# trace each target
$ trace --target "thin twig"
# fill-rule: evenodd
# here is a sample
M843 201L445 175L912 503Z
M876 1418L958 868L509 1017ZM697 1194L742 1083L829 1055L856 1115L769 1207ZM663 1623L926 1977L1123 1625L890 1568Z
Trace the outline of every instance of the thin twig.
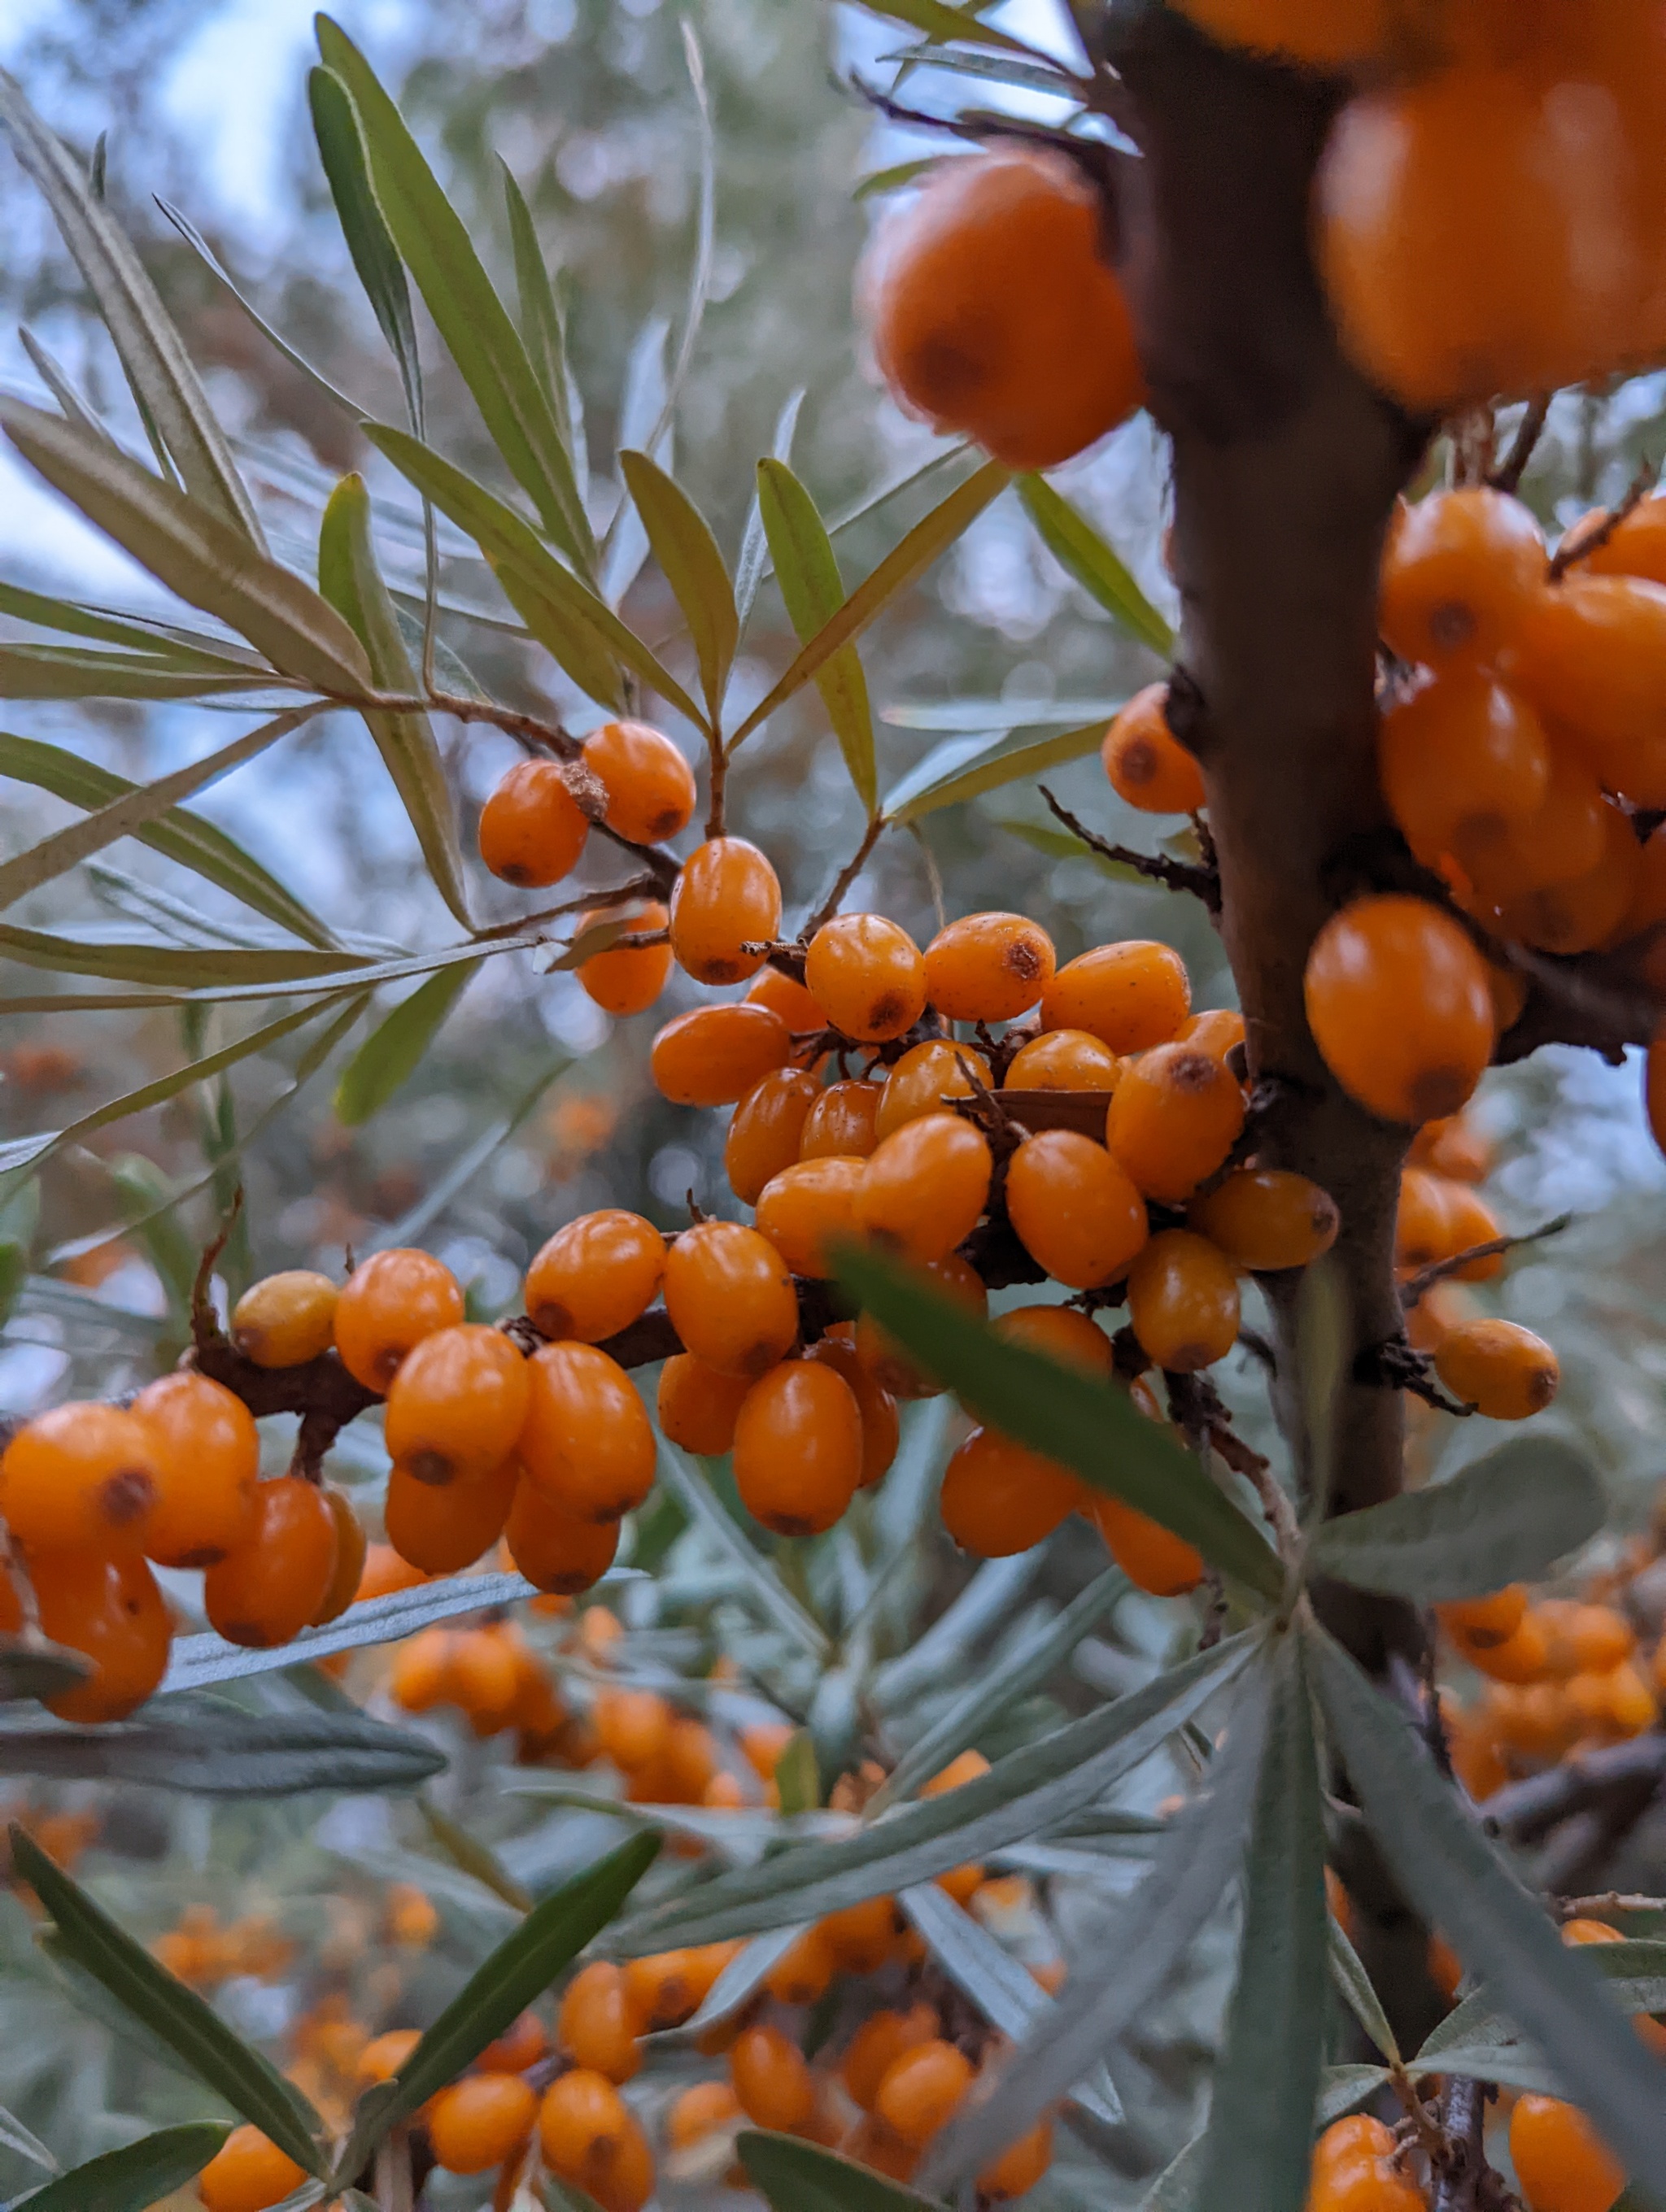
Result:
M1666 1899L1609 1891L1592 1895L1557 1900L1554 1908L1563 1919L1602 1916L1612 1912L1666 1912Z
M212 1306L210 1291L214 1267L229 1242L244 1204L244 1193L240 1182L234 1190L231 1203L217 1233L204 1250L193 1284L191 1314L193 1340L199 1352L205 1343L226 1342Z
M1560 581L1568 570L1602 547L1646 496L1658 477L1658 465L1645 457L1620 501L1590 524L1566 533L1548 566L1547 573L1550 582Z
M837 912L842 900L869 858L886 824L885 816L877 812L868 819L862 839L852 858L841 871L823 905L806 922L801 936L806 942Z
M1161 855L1146 854L1102 838L1062 805L1046 786L1037 786L1040 794L1055 817L1097 855L1129 868L1171 890L1186 892L1201 898L1213 917L1220 913L1220 889L1218 875L1207 867Z
M1434 1379L1429 1357L1414 1348L1403 1334L1360 1349L1352 1368L1352 1380L1359 1386L1404 1389L1439 1410L1460 1418L1473 1415L1478 1409L1447 1395Z
M1402 1308L1409 1313L1436 1283L1462 1273L1472 1263L1506 1254L1514 1249L1562 1232L1571 1225L1575 1217L1566 1212L1533 1231L1491 1239L1429 1264L1408 1279L1400 1288Z
M1551 401L1549 395L1542 395L1530 404L1516 430L1511 445L1503 461L1487 479L1491 488L1512 495L1517 493L1547 424Z
M654 896L661 888L653 873L644 873L617 886L587 890L561 904L474 932L477 941L485 942L520 935L522 932L577 912L608 908Z
M1438 2179L1432 2212L1479 2212L1487 2166L1483 2144L1487 2087L1483 2082L1457 2075L1449 2081L1443 2101L1440 2122L1445 2146L1435 2169Z

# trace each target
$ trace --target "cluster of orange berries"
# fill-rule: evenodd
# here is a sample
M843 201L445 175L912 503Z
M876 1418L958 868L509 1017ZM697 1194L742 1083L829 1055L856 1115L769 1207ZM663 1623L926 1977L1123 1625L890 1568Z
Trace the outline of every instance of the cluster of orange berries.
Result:
M1510 2113L1507 2133L1509 2156L1529 2212L1608 2212L1624 2191L1625 2174L1578 2108L1549 2096L1503 2092ZM1419 2173L1414 2151L1379 2119L1357 2114L1327 2128L1314 2150L1307 2212L1426 2212L1432 2197ZM1563 1934L1572 1942L1620 1940L1615 1929L1594 1923L1569 1923Z
M247 1915L225 1925L210 1905L191 1905L183 1911L177 1923L152 1945L154 1955L177 1978L197 1989L211 1989L229 1978L246 1977L265 1980L279 1979L294 1960L295 1947L267 1914Z

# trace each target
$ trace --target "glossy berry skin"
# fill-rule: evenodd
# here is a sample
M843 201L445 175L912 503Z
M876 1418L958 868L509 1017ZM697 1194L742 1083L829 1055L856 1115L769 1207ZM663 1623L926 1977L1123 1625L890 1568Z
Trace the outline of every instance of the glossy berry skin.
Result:
M342 1491L325 1485L322 1493L331 1516L336 1537L335 1561L329 1585L308 1626L326 1626L338 1618L356 1598L368 1551L368 1536L350 1498Z
M1141 1346L1156 1365L1168 1371L1194 1372L1224 1357L1237 1340L1241 1313L1237 1277L1231 1261L1207 1239L1188 1231L1174 1230L1153 1237L1134 1261L1128 1278L1129 1317Z
M475 1564L502 1534L519 1477L519 1462L509 1458L480 1479L441 1486L429 1484L397 1462L390 1474L384 1504L384 1521L388 1540L402 1559L427 1574L454 1574Z
M759 1195L756 1212L757 1229L774 1244L795 1276L824 1279L834 1272L830 1249L854 1235L854 1209L858 1191L862 1184L866 1163L859 1158L823 1158L792 1164L773 1177Z
M977 2185L981 2199L1002 2203L1023 2196L1037 2185L1049 2169L1053 2156L1052 2124L1043 2119L982 2170Z
M664 1281L666 1309L686 1350L720 1371L755 1379L782 1359L798 1339L798 1297L790 1273L775 1248L756 1231L736 1223L703 1222L678 1236L668 1249Z
M1457 667L1411 696L1383 718L1378 734L1378 767L1384 795L1414 854L1429 866L1461 842L1497 838L1513 822L1530 817L1544 799L1550 775L1550 749L1540 717L1523 696L1507 689L1487 669Z
M237 1351L262 1368L280 1369L301 1364L326 1352L331 1346L337 1286L326 1276L310 1270L283 1271L253 1284L240 1298L232 1311L230 1334Z
M804 1929L765 1978L765 1990L779 2002L788 2005L815 2004L824 1995L838 1967L838 1958L823 1925L818 1923Z
M770 1179L800 1159L802 1133L807 1119L823 1092L814 1076L804 1069L783 1066L765 1076L742 1097L733 1117L725 1146L725 1171L733 1192L743 1203L755 1206Z
M131 1411L145 1425L155 1442L156 1491L145 1527L144 1548L153 1561L170 1568L206 1567L248 1539L254 1522L261 1447L254 1420L240 1400L205 1376L179 1370L151 1383L136 1398Z
M874 2102L875 2115L906 2143L917 2147L929 2141L953 2115L972 2084L973 2070L970 2063L955 2045L935 2039L902 2054L891 2066L880 2083Z
M909 1121L945 1111L944 1099L974 1096L968 1068L988 1088L994 1081L987 1056L979 1050L944 1039L928 1039L910 1048L893 1065L878 1102L874 1128L881 1142Z
M28 1549L88 1548L111 1551L142 1549L161 1485L161 1441L137 1414L101 1402L70 1402L36 1416L19 1429L0 1458L0 1513L20 1543Z
M563 1993L557 2016L557 2041L562 2051L579 2066L590 2069L616 2085L629 2081L640 2069L642 2053L636 2039L636 2027L621 1968L609 1961L596 1961L581 1968Z
M657 1089L674 1104L708 1108L733 1103L746 1096L769 1073L787 1065L792 1052L791 1035L780 1018L765 1006L744 1003L700 1007L675 1018L659 1030L651 1047L650 1068Z
M1007 1310L993 1324L995 1334L1004 1340L1098 1379L1109 1379L1113 1371L1115 1357L1110 1338L1088 1315L1068 1306L1037 1304Z
M1414 1124L1455 1111L1469 1097L1492 1056L1496 1035L1486 963L1460 925L1426 901L1389 893L1360 898L1330 917L1310 951L1304 979L1306 1011L1316 1043L1339 1083L1359 1103L1385 1121Z
M776 966L766 963L749 985L745 996L747 1003L763 1005L780 1015L794 1035L809 1035L826 1028L826 1014L804 984Z
M664 1758L675 1718L668 1701L653 1690L612 1688L599 1691L593 1709L592 1721L602 1752L625 1771L633 1771L653 1765ZM596 1989L609 1988L605 1977L593 1977ZM576 1992L584 1976L572 1986Z
M1051 1534L1077 1504L1076 1479L1055 1463L988 1428L979 1428L951 1455L943 1477L939 1506L946 1532L959 1548L983 1559L1009 1557L1029 1550Z
M392 1249L374 1254L359 1263L338 1295L334 1318L335 1347L344 1365L367 1389L386 1392L407 1352L424 1337L461 1322L465 1316L463 1292L447 1267L428 1254L416 1249Z
M941 929L925 951L927 998L945 1020L993 1023L1015 1020L1036 1006L1055 970L1055 951L1047 933L1025 916L1010 912L993 911L967 915Z
M524 1478L556 1509L578 1521L612 1523L644 1500L653 1485L655 1446L646 1412L625 1371L605 1352L587 1343L564 1342L544 1346L526 1363L531 1382L530 1405L518 1447Z
M598 1343L628 1327L654 1301L663 1276L666 1246L663 1235L641 1216L625 1210L609 1208L581 1216L556 1232L539 1250L527 1272L524 1294L527 1316L546 1339Z
M539 2144L544 2161L556 2176L585 2191L607 2212L639 2212L653 2191L653 2164L641 2127L610 2081L594 2069L580 2068L556 2079L544 2093L538 2112Z
M90 1678L45 1700L60 1719L99 1724L124 1718L155 1692L166 1670L173 1633L172 1616L146 1562L131 1553L112 1558L84 1552L55 1551L37 1554L29 1564L42 1629L48 1638L82 1653L94 1664Z
M1382 568L1380 619L1384 638L1401 658L1441 671L1483 666L1497 660L1543 592L1547 557L1541 531L1529 509L1507 494L1480 486L1438 491L1398 510L1389 532Z
M302 2168L254 2126L245 2124L234 2128L216 2155L198 2174L195 2185L206 2212L264 2212L298 2189L307 2177Z
M1204 1561L1194 1547L1131 1505L1083 1486L1077 1505L1098 1532L1115 1561L1137 1588L1156 1595L1177 1596L1196 1587L1204 1574Z
M1009 1064L1002 1087L1012 1090L1115 1091L1122 1070L1122 1061L1106 1046L1085 1030L1065 1029L1047 1032L1022 1047Z
M663 1364L658 1385L657 1417L660 1430L669 1441L702 1456L721 1456L730 1449L733 1441L734 1422L753 1378L722 1373L686 1352L679 1352Z
M883 1086L869 1081L841 1080L818 1091L801 1128L799 1158L802 1160L834 1157L864 1158L871 1155L879 1141L877 1116L884 1093Z
M1455 857L1474 888L1467 901L1481 916L1547 887L1577 882L1603 860L1608 830L1604 798L1595 775L1580 757L1560 749L1552 754L1547 781L1541 804L1530 815L1499 821L1485 836L1466 829L1454 836Z
M1190 1012L1189 985L1183 963L1169 945L1134 939L1093 948L1060 968L1042 996L1043 1028L1085 1030L1120 1055L1142 1051L1171 1040Z
M920 1017L926 1002L925 959L908 933L886 918L874 914L848 914L836 916L818 928L806 957L806 983L833 1027L859 1042L884 1042L903 1036Z
M581 761L601 781L606 794L605 822L609 829L634 843L654 844L679 835L693 816L696 789L691 769L672 740L648 724L624 720L605 724L583 741Z
M287 1475L257 1486L258 1513L250 1540L210 1568L204 1579L204 1602L209 1622L228 1641L255 1649L287 1644L315 1618L328 1595L337 1561L337 1540L334 1516L320 1489L302 1478Z
M1240 1085L1220 1060L1190 1045L1177 1042L1152 1048L1126 1067L1107 1111L1106 1143L1110 1152L1144 1195L1175 1203L1183 1200L1224 1163L1243 1129L1246 1108Z
M1560 1380L1560 1365L1552 1347L1534 1333L1506 1321L1484 1318L1461 1323L1445 1334L1435 1354L1436 1370L1443 1382L1462 1402L1474 1405L1488 1419L1523 1420L1542 1410L1554 1399Z
M1207 802L1202 775L1196 757L1175 738L1166 719L1167 683L1160 682L1145 688L1128 702L1109 726L1101 746L1101 760L1111 786L1126 803L1140 810L1159 814L1197 813Z
M1495 1644L1508 1639L1520 1625L1527 1609L1527 1593L1523 1586L1516 1583L1487 1595L1475 1599L1443 1603L1435 1608L1443 1627L1457 1641L1481 1645Z
M384 1435L390 1456L419 1480L435 1485L482 1479L496 1469L513 1451L529 1410L531 1390L526 1358L504 1333L479 1324L464 1323L424 1338L406 1357L388 1390Z
M1573 2106L1541 2095L1525 2095L1517 2100L1510 2124L1510 2155L1530 2212L1608 2212L1626 2186L1624 2170L1602 2143L1584 2114Z
M1309 2212L1426 2212L1423 2191L1394 2161L1394 2139L1389 2130L1379 2122L1359 2115L1329 2129L1314 2150Z
M724 836L700 845L684 864L671 898L671 945L678 963L698 981L714 986L743 981L758 972L768 955L743 951L744 944L774 940L778 936L781 910L781 886L772 865L755 846L742 839Z
M1025 1139L1009 1161L1006 1195L1011 1224L1026 1249L1048 1273L1076 1289L1091 1288L1113 1280L1127 1268L1146 1241L1148 1227L1144 1200L1127 1173L1103 1146L1073 1131L1048 1130Z
M485 2072L468 2076L441 2092L426 2109L425 2121L437 2164L448 2172L465 2174L485 2172L503 2164L530 2136L538 2110L538 2093L516 2073Z
M733 1468L741 1499L755 1519L780 1534L799 1537L821 1533L834 1525L848 1508L861 1481L865 1438L855 1395L840 1375L824 1363L785 1361L758 1380L742 1405L735 1426Z
M1389 0L1181 0L1180 11L1214 40L1325 69L1336 70L1367 62L1383 53L1396 21Z
M757 2126L781 2132L796 2131L808 2121L815 2106L815 2084L801 2052L777 2027L757 2024L743 2030L730 2051L731 2078L736 2096L747 2118Z
M1659 687L1666 672L1666 587L1640 579L1585 574L1577 568L1536 599L1517 638L1515 678L1546 716L1573 734L1585 763L1604 786L1651 808L1666 802L1666 712Z
M866 1312L857 1322L854 1343L860 1360L880 1387L899 1400L916 1400L940 1395L942 1386L915 1364L898 1342ZM981 1278L968 1261L952 1252L919 1272L926 1285L949 1297L980 1320L987 1311L987 1293Z
M881 2083L892 2064L907 2051L936 2039L941 2024L933 2006L917 2001L907 2013L885 2009L870 2014L854 2033L841 2065L841 2078L853 2101L865 2111L872 2112Z
M673 958L669 943L638 944L635 940L667 929L669 910L659 902L645 902L630 920L629 930L607 948L581 962L576 971L580 983L593 1003L617 1018L627 1018L647 1010L659 1000L668 981ZM619 918L618 909L599 908L587 911L580 917L575 935L581 936L587 928Z
M806 1350L806 1358L811 1362L829 1367L844 1381L856 1400L862 1428L862 1455L858 1487L866 1489L881 1480L894 1460L900 1440L900 1427L896 1400L873 1377L859 1356L853 1341L830 1335L821 1338Z
M975 1227L987 1204L993 1165L988 1143L979 1130L957 1115L939 1112L909 1121L885 1138L865 1164L854 1202L854 1223L865 1237L915 1261L927 1262L945 1257Z
M1242 1013L1234 1009L1214 1008L1190 1015L1177 1031L1175 1042L1187 1044L1225 1063L1235 1049L1244 1046L1246 1039L1245 1022Z
M580 1520L559 1510L535 1484L522 1479L514 1492L504 1530L505 1541L516 1568L542 1592L571 1596L588 1589L612 1565L619 1540L619 1522Z
M518 888L543 888L568 876L582 854L589 826L559 763L547 759L528 759L513 767L491 793L482 811L478 831L481 858L491 872Z
M1340 1212L1329 1194L1305 1177L1285 1170L1255 1169L1235 1171L1189 1207L1189 1223L1237 1265L1251 1272L1275 1272L1306 1266L1333 1245L1340 1229Z
M642 2033L657 2032L678 2025L692 2014L702 2001L702 1975L690 1950L678 1950L628 1960L623 1967L628 2004Z

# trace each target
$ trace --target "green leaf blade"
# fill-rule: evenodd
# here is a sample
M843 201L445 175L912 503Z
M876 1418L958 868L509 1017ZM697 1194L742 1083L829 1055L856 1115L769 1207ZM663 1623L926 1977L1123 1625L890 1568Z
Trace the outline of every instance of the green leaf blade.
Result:
M477 963L438 971L392 1010L363 1042L343 1073L335 1097L336 1117L346 1127L360 1127L376 1114L412 1075L457 1001L477 970Z
M160 2200L185 2187L210 2162L230 2131L224 2124L198 2121L163 2129L120 2149L101 2154L61 2175L22 2201L33 2212L149 2212Z
M778 586L800 643L808 645L838 613L847 596L832 541L807 489L785 462L765 459L757 468L759 511ZM865 674L854 644L840 648L817 672L816 680L857 794L871 817L878 798L873 721Z
M405 270L375 198L352 100L345 85L331 70L319 67L308 72L308 102L316 144L350 258L379 325L398 366L413 420L421 422L423 408L420 358Z
M1019 495L1045 545L1067 573L1129 635L1166 659L1171 659L1177 644L1171 627L1142 592L1125 565L1085 517L1037 474L1019 478Z
M793 2136L747 2129L738 2136L736 2148L749 2176L774 2212L942 2212L939 2204L833 2151Z
M1025 730L949 740L933 750L886 794L882 811L888 821L902 824L1095 753L1103 740L1106 724L1099 720L1079 728L1034 737ZM1083 854L1091 850L1072 841Z
M622 473L648 538L650 548L682 611L695 647L708 717L715 722L739 637L739 620L733 589L715 539L703 514L672 477L645 453L626 450L618 455Z

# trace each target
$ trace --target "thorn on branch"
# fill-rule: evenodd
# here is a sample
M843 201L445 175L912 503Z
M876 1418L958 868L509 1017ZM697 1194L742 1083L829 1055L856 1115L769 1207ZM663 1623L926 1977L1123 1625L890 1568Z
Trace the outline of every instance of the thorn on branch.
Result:
M1645 457L1620 501L1584 526L1566 533L1548 565L1547 576L1552 584L1560 581L1568 570L1602 548L1647 495L1658 477L1659 465Z
M1408 1312L1414 1310L1428 1291L1441 1280L1460 1274L1473 1262L1505 1255L1517 1249L1561 1233L1572 1224L1575 1216L1566 1212L1531 1231L1500 1236L1426 1265L1408 1279L1400 1288L1402 1308Z
M1403 1334L1364 1347L1355 1358L1351 1379L1360 1387L1403 1389L1439 1410L1462 1418L1474 1414L1476 1408L1450 1397L1434 1378L1432 1363L1428 1355L1418 1352Z
M1219 873L1210 866L1180 861L1165 855L1146 854L1102 838L1062 805L1046 786L1040 786L1040 794L1057 820L1097 856L1129 868L1170 890L1190 894L1201 899L1213 919L1218 919L1222 907Z

